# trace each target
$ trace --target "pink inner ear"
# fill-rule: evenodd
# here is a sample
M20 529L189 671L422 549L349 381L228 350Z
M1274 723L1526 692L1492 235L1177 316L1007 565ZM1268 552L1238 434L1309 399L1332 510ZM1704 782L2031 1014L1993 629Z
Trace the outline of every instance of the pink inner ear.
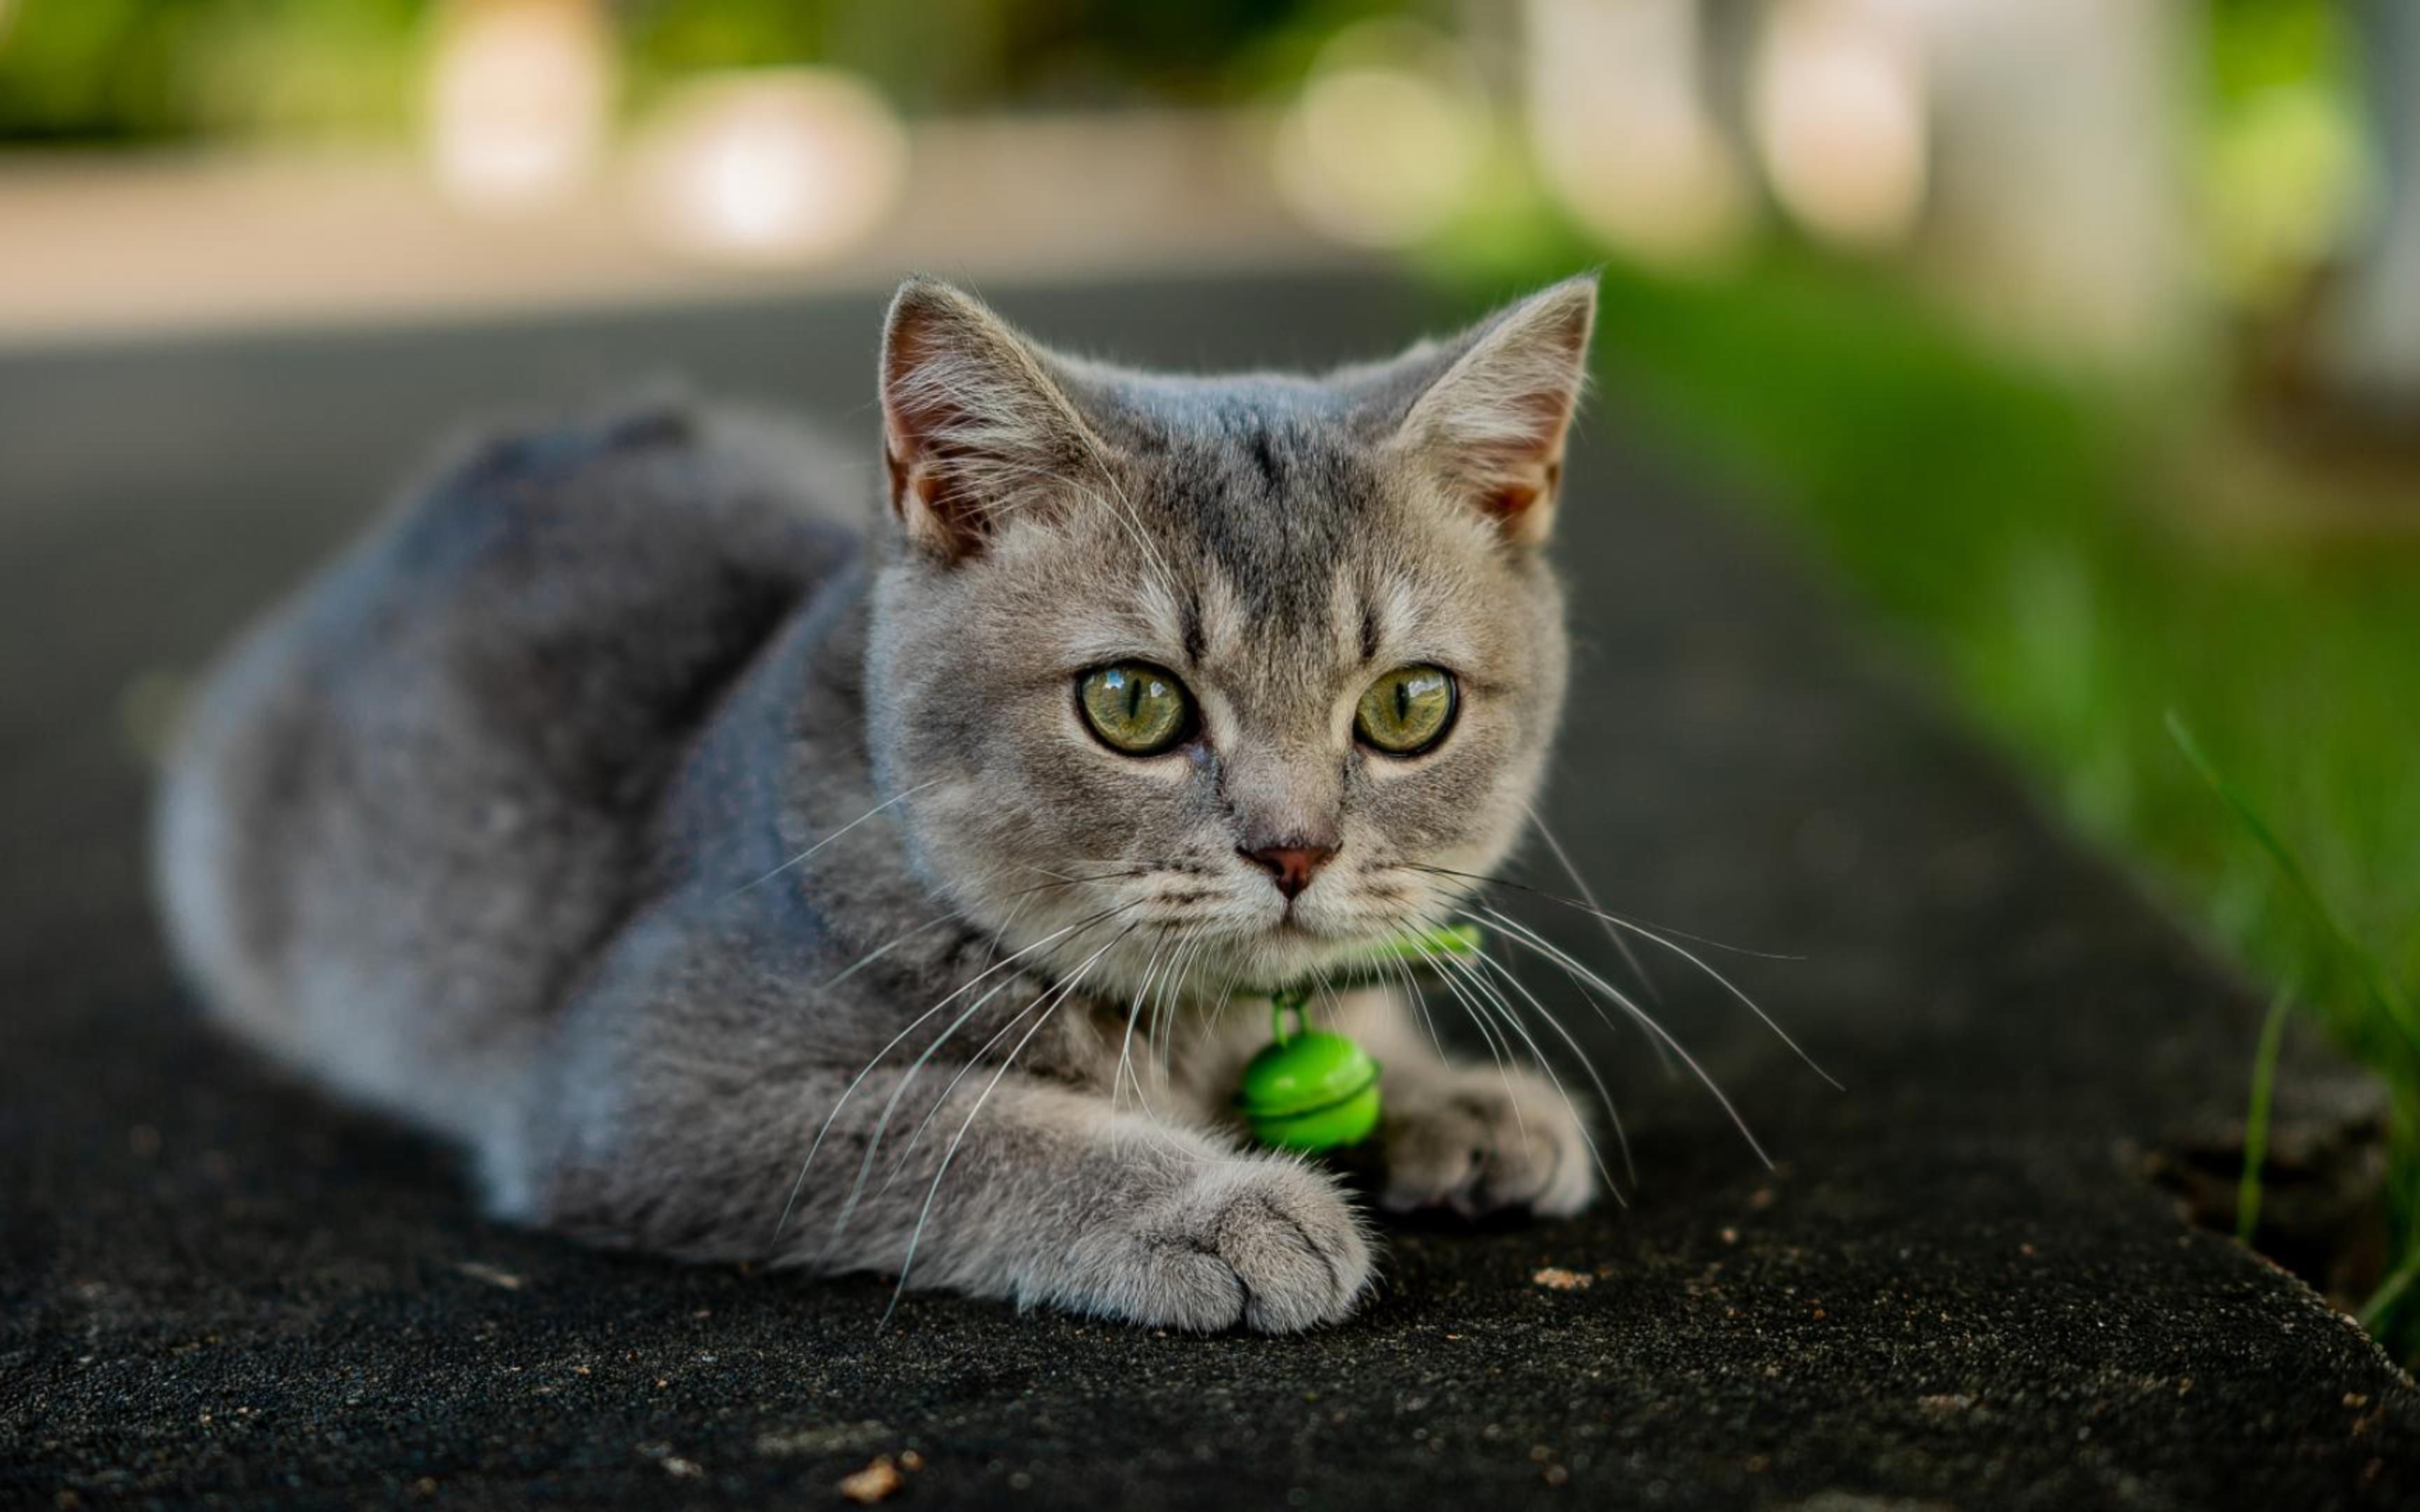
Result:
M1474 478L1477 508L1508 531L1526 522L1534 530L1539 527L1544 517L1530 518L1559 487L1562 465L1559 457L1541 464L1528 457L1505 465L1492 476Z
M948 389L937 386L921 392L902 384L888 417L892 433L884 452L893 504L913 537L954 559L977 548L982 532L977 495L965 473L965 465L982 458L955 439L978 417ZM902 339L895 349L913 359L917 347Z
M1474 333L1461 357L1415 402L1401 432L1428 460L1460 499L1515 540L1532 546L1543 538L1555 505L1566 432L1584 380L1583 362L1593 307L1592 291L1575 280L1515 307Z
M1513 485L1499 487L1487 494L1481 501L1481 507L1486 513L1501 520L1509 521L1521 516L1538 502L1542 490L1527 485Z
M884 447L884 461L892 506L913 538L954 558L964 554L972 543L952 498L947 479L928 462L919 463L903 456L896 443ZM911 501L922 508L910 508Z
M982 534L981 512L969 489L954 485L944 470L928 464L907 467L904 472L905 488L922 507L908 514L906 521L911 536L955 561L979 548Z

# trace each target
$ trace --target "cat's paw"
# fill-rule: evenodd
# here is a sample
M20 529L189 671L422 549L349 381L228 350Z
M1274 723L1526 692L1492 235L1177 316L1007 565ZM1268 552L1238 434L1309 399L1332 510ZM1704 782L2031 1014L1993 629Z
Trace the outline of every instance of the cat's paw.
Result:
M1277 1158L1208 1160L1182 1178L1175 1189L1077 1244L1076 1270L1083 1276L1088 1308L1147 1324L1207 1332L1243 1326L1268 1333L1294 1332L1343 1319L1370 1288L1373 1273L1373 1253L1356 1214L1331 1177L1300 1163Z
M1381 1200L1392 1211L1445 1207L1470 1216L1520 1206L1544 1216L1569 1216L1586 1208L1597 1193L1596 1169L1580 1112L1546 1080L1526 1072L1466 1067L1400 1092L1390 1088L1381 1132L1386 1173Z

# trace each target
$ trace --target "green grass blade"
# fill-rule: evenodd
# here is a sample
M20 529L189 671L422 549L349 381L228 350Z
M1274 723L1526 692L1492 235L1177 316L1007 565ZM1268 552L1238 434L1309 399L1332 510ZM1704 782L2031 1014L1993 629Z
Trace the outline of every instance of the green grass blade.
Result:
M2180 714L2170 709L2164 718L2172 739L2211 789L2235 814L2279 872L2341 958L2351 964L2365 990L2380 1011L2404 1034L2408 1046L2420 1054L2420 1024L2415 1024L2410 1001L2383 969L2375 955L2354 937L2317 887L2295 854L2247 799L2217 768Z
M2365 1329L2374 1334L2379 1334L2415 1280L2420 1280L2420 1251L2415 1251L2363 1306L2357 1318Z
M2281 1048L2283 1029L2293 998L2294 985L2290 976L2275 994L2263 1020L2255 1064L2245 1131L2243 1165L2239 1189L2236 1238L2249 1246L2257 1229L2276 1066Z

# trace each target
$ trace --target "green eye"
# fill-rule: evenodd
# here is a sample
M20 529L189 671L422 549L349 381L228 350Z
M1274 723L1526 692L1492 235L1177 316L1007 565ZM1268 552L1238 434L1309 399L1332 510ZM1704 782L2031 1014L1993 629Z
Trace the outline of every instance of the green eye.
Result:
M1457 705L1456 686L1450 672L1432 665L1411 665L1388 671L1375 680L1363 694L1357 709L1356 733L1361 740L1382 751L1399 755L1417 754L1439 742L1452 722Z
M1123 753L1139 756L1156 755L1174 746L1187 734L1192 723L1190 700L1182 684L1166 671L1144 663L1121 663L1084 673L1078 683L1078 702L1087 723L1103 743Z

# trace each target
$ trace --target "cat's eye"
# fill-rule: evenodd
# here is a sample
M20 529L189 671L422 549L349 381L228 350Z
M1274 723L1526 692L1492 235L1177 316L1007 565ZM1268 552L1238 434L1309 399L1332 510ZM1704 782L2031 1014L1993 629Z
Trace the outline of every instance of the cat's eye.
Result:
M1433 665L1418 664L1390 670L1373 682L1358 701L1355 726L1357 736L1369 745L1391 755L1413 755L1427 750L1442 739L1453 721L1457 705L1456 685L1450 672Z
M1078 686L1078 703L1087 724L1104 743L1121 753L1137 756L1156 755L1177 745L1190 731L1194 721L1190 697L1173 674L1147 663L1130 662L1099 668L1080 675Z

